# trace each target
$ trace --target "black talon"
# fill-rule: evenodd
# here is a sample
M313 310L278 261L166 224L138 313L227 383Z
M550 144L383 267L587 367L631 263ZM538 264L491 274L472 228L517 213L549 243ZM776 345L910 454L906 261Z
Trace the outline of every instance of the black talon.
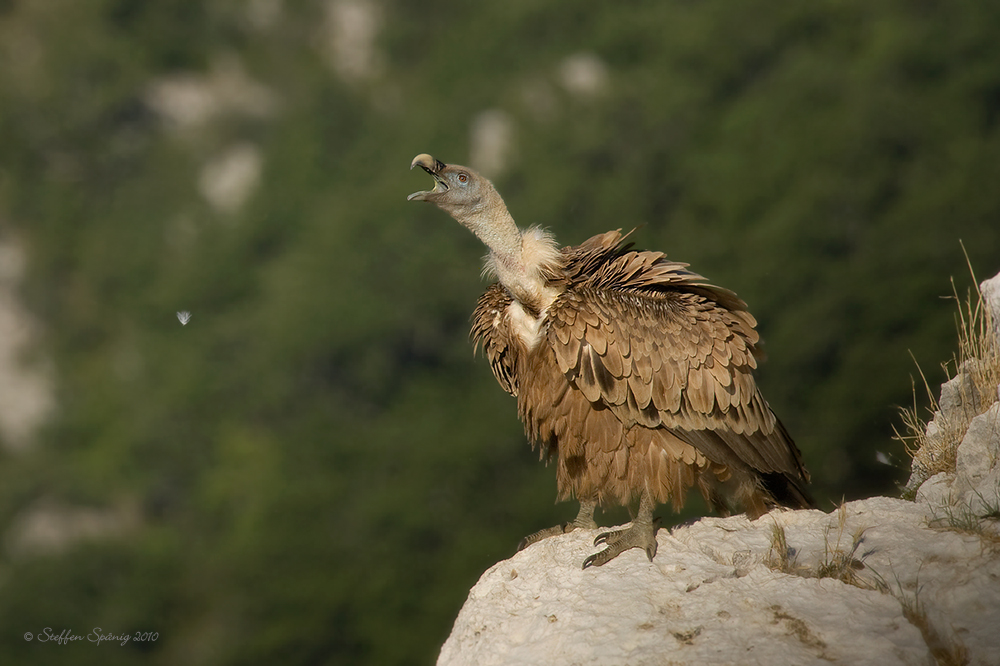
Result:
M529 546L546 538L568 533L577 529L590 529L598 527L592 518L596 505L595 501L580 501L580 510L576 518L571 522L564 522L552 527L540 530L526 536L519 542L516 552L520 552Z

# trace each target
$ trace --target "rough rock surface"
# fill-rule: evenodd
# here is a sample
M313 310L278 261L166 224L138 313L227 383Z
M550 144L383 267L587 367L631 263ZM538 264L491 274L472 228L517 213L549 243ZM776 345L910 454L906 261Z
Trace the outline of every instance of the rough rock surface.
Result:
M471 591L440 654L438 666L542 664L560 665L783 664L907 665L958 664L1000 665L1000 403L973 418L958 450L955 473L911 479L916 501L877 497L848 503L838 511L776 511L752 522L743 517L711 518L658 534L658 554L651 564L640 549L626 552L603 567L581 570L581 562L597 549L591 543L600 530L580 530L542 541L487 570Z
M983 301L993 314L993 328L999 343L1000 341L1000 273L998 275L980 284L980 291Z

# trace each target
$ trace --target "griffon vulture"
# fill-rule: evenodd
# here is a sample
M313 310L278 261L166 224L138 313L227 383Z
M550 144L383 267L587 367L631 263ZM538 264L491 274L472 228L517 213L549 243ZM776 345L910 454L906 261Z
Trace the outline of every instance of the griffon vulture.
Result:
M559 248L550 234L536 226L520 231L492 183L468 167L446 164L424 153L411 161L433 177L434 189L409 194L408 199L434 203L471 231L489 248L484 270L498 279L480 298L473 316L472 339L483 347L499 385L515 397L528 438L546 460L556 460L558 499L578 498L581 510L573 523L542 530L525 538L520 547L577 528L595 528L595 506L639 504L629 527L600 534L594 542L607 547L584 560L583 567L603 565L628 548L643 548L651 561L657 549L655 506L670 501L677 510L691 487L696 486L715 510L728 516L732 500L754 519L778 505L801 509L813 506L804 488L809 478L796 445L761 395L753 376L758 338L753 317L735 293L706 283L703 278L659 252L633 250L620 230L597 235L574 247Z

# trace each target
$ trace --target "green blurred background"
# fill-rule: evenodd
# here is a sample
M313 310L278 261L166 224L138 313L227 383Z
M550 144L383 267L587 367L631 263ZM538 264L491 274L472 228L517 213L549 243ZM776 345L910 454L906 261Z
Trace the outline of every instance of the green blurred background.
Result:
M554 504L554 478L525 444L513 399L502 392L467 340L469 314L480 291L481 244L437 209L404 198L430 181L406 169L417 152L480 167L494 179L519 223L547 225L567 245L608 229L638 227L637 244L662 251L742 295L759 320L769 357L759 374L764 393L803 449L821 505L897 490L908 468L901 444L891 439L897 406L913 404L914 356L935 384L955 346L951 277L963 296L972 284L960 239L980 280L1000 269L1000 4L976 0L764 2L417 2L402 0L0 0L0 546L0 664L425 664L433 661L472 583L530 532L572 517L576 507ZM156 642L88 643L95 626L107 633L159 632ZM23 640L47 627L85 637L67 646Z

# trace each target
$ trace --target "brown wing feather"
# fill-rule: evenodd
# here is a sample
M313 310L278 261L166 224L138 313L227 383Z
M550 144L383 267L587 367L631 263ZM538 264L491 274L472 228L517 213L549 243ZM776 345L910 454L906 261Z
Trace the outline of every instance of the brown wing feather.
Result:
M482 345L497 381L505 391L514 396L518 396L517 367L518 346L512 338L508 318L508 308L513 300L509 293L499 284L492 284L480 298L472 318L473 322L471 334L475 349Z
M683 264L667 261L660 253L625 251L614 257L605 252L605 261L585 280L577 281L549 310L548 340L561 370L591 402L606 404L627 426L638 425L648 428L661 426L717 463L740 466L765 474L774 473L805 482L808 478L798 450L762 397L751 374L757 365L753 354L758 340L754 318L747 312L745 304L731 292L707 284ZM561 312L566 308L576 311L572 320Z

